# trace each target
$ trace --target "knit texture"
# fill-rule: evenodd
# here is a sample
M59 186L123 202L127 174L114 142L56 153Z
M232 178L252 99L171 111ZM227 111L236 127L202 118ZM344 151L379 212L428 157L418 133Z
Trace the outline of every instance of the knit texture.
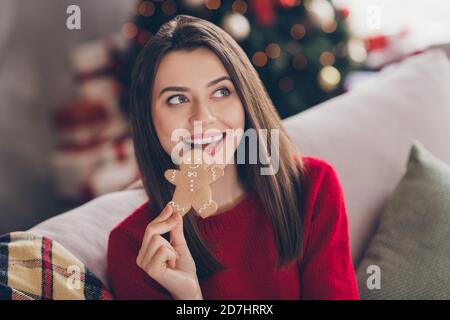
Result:
M227 269L199 281L204 299L325 299L360 299L350 252L348 222L342 189L335 171L327 162L313 157L303 157L306 172L304 182L304 240L303 244L305 252L303 263L293 262L280 270L276 268L277 252L270 220L256 193L252 192L231 209L204 219L197 217L199 229L205 240L211 245L214 255ZM111 231L108 247L108 270L111 284L115 297L119 299L172 299L171 294L136 265L136 258L140 248L147 224L151 222L158 213L150 213L148 200Z
M450 299L450 166L439 159L429 151L420 142L416 141L412 145L407 165L406 172L391 196L381 216L378 228L369 245L357 271L361 296L365 300L446 300Z

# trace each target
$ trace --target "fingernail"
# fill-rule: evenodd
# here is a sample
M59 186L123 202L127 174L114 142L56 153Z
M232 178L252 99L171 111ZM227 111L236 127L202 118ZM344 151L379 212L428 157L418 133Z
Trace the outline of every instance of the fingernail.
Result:
M165 209L166 210L166 214L170 214L172 211L172 207L169 205L167 205Z

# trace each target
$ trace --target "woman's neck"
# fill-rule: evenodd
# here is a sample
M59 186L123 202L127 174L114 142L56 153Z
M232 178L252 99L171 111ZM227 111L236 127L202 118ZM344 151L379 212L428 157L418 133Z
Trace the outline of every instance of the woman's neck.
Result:
M211 185L212 194L212 198L218 205L218 209L215 214L217 214L227 210L229 208L233 207L244 195L247 191L244 186L241 182L238 175L237 166L234 162L233 164L228 164L224 169L225 175Z

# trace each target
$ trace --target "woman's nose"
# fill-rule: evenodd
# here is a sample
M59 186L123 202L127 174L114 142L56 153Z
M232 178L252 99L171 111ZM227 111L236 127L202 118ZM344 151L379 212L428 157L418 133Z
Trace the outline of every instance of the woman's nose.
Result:
M201 121L204 123L211 123L215 121L216 121L216 119L214 115L205 103L199 103L201 104L197 104L194 106L194 110L191 118L191 122L194 123L194 121Z

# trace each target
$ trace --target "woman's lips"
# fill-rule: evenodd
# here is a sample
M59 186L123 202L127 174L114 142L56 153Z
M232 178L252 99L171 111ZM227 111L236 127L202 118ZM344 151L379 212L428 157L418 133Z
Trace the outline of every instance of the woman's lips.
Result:
M223 144L226 134L226 132L222 132L222 134L217 134L206 137L196 139L188 138L183 139L184 143L188 144L191 148L201 148L210 155L213 156L219 149Z
M214 156L220 149L223 145L225 140L226 134L225 132L224 132L219 140L213 143L207 145L203 150L209 154L210 156Z
M184 138L184 141L188 144L200 146L198 145L208 145L208 144L217 142L223 138L224 134L225 133L220 133L222 134L218 134L207 136L203 136L199 135L199 136L195 138L192 136L189 138Z

